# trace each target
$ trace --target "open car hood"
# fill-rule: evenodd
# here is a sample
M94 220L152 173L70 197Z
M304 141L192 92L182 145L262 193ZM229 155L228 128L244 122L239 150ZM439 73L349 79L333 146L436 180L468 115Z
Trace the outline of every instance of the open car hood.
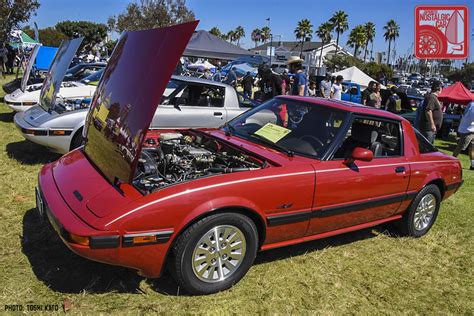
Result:
M38 45L35 45L29 57L28 63L25 69L25 71L22 77L21 83L20 87L21 91L25 92L32 68L35 62L35 60L41 46L41 44L36 44Z
M39 105L46 111L53 110L60 87L66 72L83 39L82 37L74 39L63 41L58 49L49 69L42 86Z
M85 144L84 151L88 157L110 182L116 185L123 183L131 183L140 154L144 136L150 125L154 114L177 63L199 21L194 21L169 27L147 30L126 32L122 34L105 69L94 96L85 125Z

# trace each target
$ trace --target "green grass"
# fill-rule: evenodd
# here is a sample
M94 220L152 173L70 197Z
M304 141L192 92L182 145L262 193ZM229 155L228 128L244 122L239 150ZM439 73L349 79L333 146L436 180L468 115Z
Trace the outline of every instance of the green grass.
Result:
M0 104L0 286L0 313L6 304L62 304L66 300L72 302L71 312L86 314L97 312L130 313L288 313L309 313L340 314L345 313L470 314L474 314L474 201L474 172L468 170L468 158L462 154L465 184L457 194L444 202L436 224L426 237L418 239L392 237L380 228L366 230L332 238L260 253L255 264L244 279L230 290L213 295L198 297L183 296L172 280L166 276L160 280L145 280L127 269L100 264L83 259L71 253L51 231L45 223L40 222L35 212L34 188L41 165L58 157L35 145L24 141L12 122L12 113L4 104ZM445 150L454 143L441 141L437 144Z

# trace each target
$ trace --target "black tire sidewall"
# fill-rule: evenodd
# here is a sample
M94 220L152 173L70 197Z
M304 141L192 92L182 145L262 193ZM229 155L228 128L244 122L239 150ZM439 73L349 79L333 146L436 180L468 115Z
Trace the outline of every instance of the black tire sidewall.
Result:
M431 228L436 220L440 208L441 198L441 194L439 189L436 185L432 184L425 187L420 191L412 202L408 211L405 215L404 226L405 224L405 230L408 235L415 237L420 237L426 234ZM436 202L435 210L428 226L422 230L417 230L414 225L414 216L418 205L422 198L428 194L432 194L435 198Z
M224 213L211 216L203 221L201 220L187 229L192 231L186 240L181 241L175 250L175 271L177 275L178 281L190 294L209 294L225 290L237 283L248 271L252 265L255 258L258 246L258 232L252 220L242 214L232 213ZM192 263L192 256L195 246L202 236L211 229L219 225L231 225L236 227L241 230L245 237L246 241L246 253L241 264L235 272L225 280L215 283L207 283L198 279L193 272ZM187 236L185 231L183 237Z
M83 143L84 142L82 134L83 132L83 128L81 127L74 135L72 141L71 140L70 150L76 149L76 148L80 147Z

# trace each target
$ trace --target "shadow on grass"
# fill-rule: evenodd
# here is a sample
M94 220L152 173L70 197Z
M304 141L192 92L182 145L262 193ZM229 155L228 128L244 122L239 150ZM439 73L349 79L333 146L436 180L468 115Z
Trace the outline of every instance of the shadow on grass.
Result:
M28 165L37 164L44 164L58 159L61 155L50 152L47 148L25 140L18 142L10 143L6 145L6 151L9 157L18 161L24 164L30 164Z
M24 216L23 221L22 252L26 255L37 278L54 291L65 293L80 293L84 291L91 293L106 293L110 292L127 293L140 293L139 284L144 279L130 269L90 261L75 254L66 247L47 220L41 220L35 208L27 211ZM375 237L374 228L364 230L319 240L262 252L258 254L254 264L260 264L296 256L330 247L334 247L370 238ZM160 279L145 279L153 290L164 295L183 296L187 295L177 284L167 271Z
M16 113L17 112L3 112L5 113L0 113L0 120L1 122L5 122L9 123L13 122L13 118Z
M139 293L138 287L140 282L143 278L137 276L135 272L129 269L99 263L85 259L75 254L67 248L60 239L47 220L41 220L37 212L36 208L27 211L23 219L22 252L26 255L37 278L54 291L65 293L80 293L84 291L92 293L104 293L108 292L131 293Z

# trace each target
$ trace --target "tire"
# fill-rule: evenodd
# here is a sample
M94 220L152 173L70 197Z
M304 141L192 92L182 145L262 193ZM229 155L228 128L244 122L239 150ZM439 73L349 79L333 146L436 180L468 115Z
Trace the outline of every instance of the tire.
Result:
M196 295L202 295L214 293L228 289L235 284L247 273L254 261L258 246L258 233L255 225L252 220L242 214L232 213L220 213L203 218L185 230L178 238L173 248L173 254L171 271L178 284L191 294ZM218 235L219 243L216 243L216 231Z
M72 141L71 140L70 150L76 149L84 144L84 139L82 135L83 129L84 128L80 128L74 135Z
M401 234L405 236L409 236L418 238L426 234L432 227L437 217L439 211L441 199L441 194L437 185L431 184L421 190L414 199L398 224L398 229Z

